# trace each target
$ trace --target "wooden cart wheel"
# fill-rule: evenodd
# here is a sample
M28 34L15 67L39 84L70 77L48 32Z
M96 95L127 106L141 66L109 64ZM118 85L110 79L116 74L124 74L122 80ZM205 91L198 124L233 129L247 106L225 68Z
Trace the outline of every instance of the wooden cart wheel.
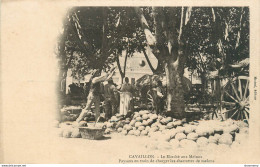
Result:
M230 118L236 120L242 120L246 119L248 122L249 116L249 77L247 76L239 76L237 77L229 80L225 86L224 85L223 90L221 98L221 104L222 108L226 108L226 111L223 113L226 113L228 118Z

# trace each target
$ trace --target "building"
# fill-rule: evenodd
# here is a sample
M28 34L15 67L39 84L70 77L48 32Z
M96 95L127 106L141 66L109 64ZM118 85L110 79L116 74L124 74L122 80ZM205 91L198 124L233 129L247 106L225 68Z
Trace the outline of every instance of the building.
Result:
M125 77L128 77L131 83L134 84L138 79L144 75L149 74L153 74L143 53L136 52L133 56L129 57L128 57L126 65L126 73ZM90 77L90 75L85 75L84 80L80 80L76 79L71 76L72 72L69 68L67 75L66 84L66 93L68 93L69 88L68 86L73 83L84 83L89 81ZM200 79L196 73L191 74L186 68L185 71L184 76L192 81L192 84L199 84L201 83ZM147 55L153 67L156 68L158 63L158 61L155 56L151 53L150 49L147 49L148 51ZM113 77L113 81L118 85L122 84L121 83L121 77L119 72L117 68L114 76ZM120 58L119 59L122 70L124 67L125 53L124 52ZM139 65L143 62L144 62L144 66Z

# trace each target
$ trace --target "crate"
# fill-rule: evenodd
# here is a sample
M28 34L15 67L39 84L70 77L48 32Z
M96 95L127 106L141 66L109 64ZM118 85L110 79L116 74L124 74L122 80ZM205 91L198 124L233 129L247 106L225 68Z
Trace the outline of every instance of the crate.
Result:
M105 130L105 128L89 127L80 127L79 130L81 134L82 138L86 139L95 140L101 139L103 137Z

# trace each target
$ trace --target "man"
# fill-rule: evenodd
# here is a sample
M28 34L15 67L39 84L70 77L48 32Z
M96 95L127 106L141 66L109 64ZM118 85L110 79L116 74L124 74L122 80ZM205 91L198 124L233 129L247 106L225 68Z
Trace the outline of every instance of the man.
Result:
M155 98L156 102L156 112L157 114L161 114L163 112L164 106L164 95L163 90L162 83L159 79L159 81L157 81L156 94L156 100Z
M133 86L129 83L129 78L127 77L125 77L125 81L122 85L121 90L121 92L128 92L132 94L134 89L133 90Z
M112 116L116 114L117 110L117 101L116 96L117 90L113 82L112 78L111 77L108 81L108 82L104 87L104 97L105 99L104 103L105 115L106 120L110 119L111 117Z
M96 76L101 72L98 70L94 70L90 79L90 87L89 94L88 94L86 107L84 108L79 116L76 121L76 122L80 122L91 109L92 104L94 103L95 107L95 119L97 122L97 119L100 115L100 96L101 92L100 91L101 86L100 83L112 77L115 71L115 67L113 68L112 68L110 72L98 77Z

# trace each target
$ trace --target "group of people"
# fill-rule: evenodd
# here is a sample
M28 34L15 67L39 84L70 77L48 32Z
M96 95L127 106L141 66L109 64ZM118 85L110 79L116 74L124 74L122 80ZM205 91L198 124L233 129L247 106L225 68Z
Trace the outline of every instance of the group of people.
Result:
M102 96L104 99L104 103L105 119L107 120L117 113L118 113L119 101L119 91L122 92L128 92L132 95L134 93L134 89L132 85L129 83L129 79L126 77L124 82L121 86L121 90L118 90L113 82L112 77L113 76L115 72L115 68L112 68L109 72L103 75L100 75L101 71L99 70L94 70L91 75L91 77L89 83L89 91L88 93L86 106L82 111L78 118L77 118L76 122L80 122L91 109L91 108L94 103L95 109L94 109L96 121L100 116L100 97ZM104 84L106 80L107 84Z
M133 103L133 97L135 90L134 86L129 83L128 77L125 77L124 82L118 90L112 78L115 72L115 67L107 73L102 75L100 70L94 70L91 75L89 82L87 99L86 106L82 111L78 118L77 118L76 122L83 120L86 114L91 111L92 106L94 103L94 110L96 122L100 115L100 107L101 97L104 101L103 106L105 113L105 120L108 120L119 112L119 105L120 107L120 113L124 115L130 114L134 110ZM162 85L162 81L157 81L156 87L151 88L147 93L148 97L149 95L153 100L153 106L156 113L158 114L163 112L165 103L165 92ZM121 102L120 100L121 97Z

